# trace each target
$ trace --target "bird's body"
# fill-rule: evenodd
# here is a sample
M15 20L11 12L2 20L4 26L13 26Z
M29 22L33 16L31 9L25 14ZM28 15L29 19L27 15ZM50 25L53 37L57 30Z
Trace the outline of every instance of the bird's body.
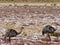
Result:
M47 33L53 33L57 30L55 28L49 25L48 25L44 27L42 31L42 35L46 34Z
M17 33L14 29L10 29L6 32L5 36L8 37L16 37L14 36L18 35L18 31Z
M42 35L47 34L47 35L51 41L49 34L53 33L57 30L55 28L49 25L47 25L43 28L42 33Z
M23 28L24 30L24 27L21 27L21 31L19 32L15 31L17 30L11 29L7 30L4 36L6 37L4 38L9 37L9 42L11 37L15 37L20 34L21 34Z

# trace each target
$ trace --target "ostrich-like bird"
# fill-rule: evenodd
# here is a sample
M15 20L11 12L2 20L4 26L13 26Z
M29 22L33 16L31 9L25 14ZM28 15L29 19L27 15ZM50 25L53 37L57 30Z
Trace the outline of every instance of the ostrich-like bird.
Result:
M24 27L23 27L21 27L21 31L19 32L15 31L17 30L11 29L7 30L5 36L4 34L6 40L6 37L9 37L9 41L11 41L10 37L11 39L11 37L15 37L20 34L21 34L23 28L24 30Z
M55 28L50 25L46 25L43 29L42 31L42 35L47 34L47 35L49 38L50 41L51 39L49 34L53 33L57 30Z

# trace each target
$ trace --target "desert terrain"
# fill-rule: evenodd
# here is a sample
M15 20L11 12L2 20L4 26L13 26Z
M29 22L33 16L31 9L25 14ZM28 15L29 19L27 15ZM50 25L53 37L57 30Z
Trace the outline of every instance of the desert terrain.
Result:
M45 5L28 5L26 4L25 5L23 4L23 5L17 5L17 4L9 4L8 6L7 4L4 5L2 4L2 5L0 5L0 37L2 37L3 34L5 34L6 31L9 29L15 29L18 32L20 31L20 29L23 25L24 28L21 34L17 36L19 38L20 37L21 38L22 37L22 39L21 40L23 40L22 43L25 42L25 37L28 41L26 43L29 43L32 42L32 44L30 44L30 45L40 45L41 40L39 40L41 37L44 38L41 36L41 32L43 28L45 25L52 25L55 28L57 27L57 32L60 32L60 5L59 4L56 5L56 4L47 5L45 4ZM46 45L59 45L60 44L60 42L58 42L56 43L55 41L53 44L52 42L45 43ZM29 44L24 44L24 45L29 45ZM51 35L52 39L54 38ZM15 45L15 44L12 44L12 45ZM19 45L19 44L16 44L16 45ZM44 45L44 44L41 44L41 45ZM23 44L20 44L23 45ZM19 42L17 41L19 43ZM18 39L17 39L18 40ZM29 39L29 40L28 39ZM13 41L13 40L12 40ZM37 40L37 41L36 40ZM38 40L39 40L39 41Z

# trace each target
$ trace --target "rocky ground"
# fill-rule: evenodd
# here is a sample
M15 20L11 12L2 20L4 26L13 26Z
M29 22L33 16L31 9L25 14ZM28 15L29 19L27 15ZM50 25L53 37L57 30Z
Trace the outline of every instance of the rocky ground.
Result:
M24 29L21 35L17 35L19 36L28 38L26 37L30 37L34 39L34 37L37 38L35 37L39 37L39 35L41 35L41 31L45 25L49 25L48 24L53 26L55 29L57 26L57 32L60 32L59 29L60 31L60 6L45 6L47 5L41 6L42 5L38 6L27 6L29 5L19 6L15 5L15 6L10 5L8 6L1 6L0 9L0 35L1 37L4 33L5 35L5 31L12 28L13 29L14 29L18 32L19 32L21 27L22 27L23 25ZM42 36L40 36L40 37L41 37Z

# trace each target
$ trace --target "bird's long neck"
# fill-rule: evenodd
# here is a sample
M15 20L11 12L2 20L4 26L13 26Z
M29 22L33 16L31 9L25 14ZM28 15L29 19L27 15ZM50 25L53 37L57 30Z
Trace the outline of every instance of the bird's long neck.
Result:
M22 28L20 32L17 33L20 34L21 34L22 30Z

